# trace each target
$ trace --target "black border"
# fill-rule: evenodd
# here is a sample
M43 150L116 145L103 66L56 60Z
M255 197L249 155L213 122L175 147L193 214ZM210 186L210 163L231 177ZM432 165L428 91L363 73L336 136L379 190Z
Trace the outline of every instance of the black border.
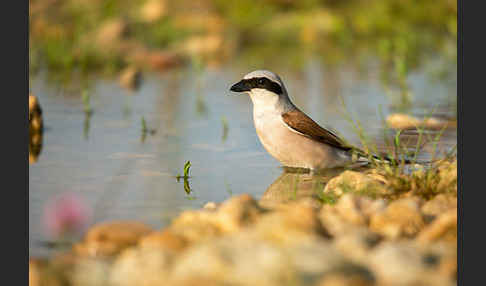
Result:
M2 178L2 206L0 216L0 221L2 225L2 245L4 252L3 280L5 285L28 285L28 270L29 256L28 207L29 203L28 182L28 104L29 82L28 50L29 0L3 2L0 20L2 59L0 63L2 89L1 94L1 113L0 121L2 125L2 172L0 178Z
M484 196L485 192L484 173L485 155L484 123L485 105L482 101L485 96L485 69L486 65L485 56L486 46L484 42L485 11L481 1L458 0L458 130L458 285L484 285L484 246L486 239L484 232L484 212L486 208ZM465 134L469 135L470 139L466 140ZM467 228L469 233L465 234Z

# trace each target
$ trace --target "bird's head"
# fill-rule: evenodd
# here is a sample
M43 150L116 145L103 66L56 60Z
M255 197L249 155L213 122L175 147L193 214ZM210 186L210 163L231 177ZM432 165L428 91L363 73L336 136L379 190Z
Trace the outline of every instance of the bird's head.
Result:
M231 86L230 90L234 92L245 92L250 95L273 96L279 97L287 93L284 85L282 81L278 75L270 71L264 70L256 70L245 75L243 79Z

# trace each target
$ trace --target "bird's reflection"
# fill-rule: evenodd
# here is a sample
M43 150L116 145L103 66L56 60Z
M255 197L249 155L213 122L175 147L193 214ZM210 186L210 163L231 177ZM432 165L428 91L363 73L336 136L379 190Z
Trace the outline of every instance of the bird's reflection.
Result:
M260 199L260 204L267 207L271 207L308 197L320 200L319 195L323 190L329 180L337 176L349 168L337 168L322 170L317 173L311 174L308 170L284 167L283 172L267 189Z

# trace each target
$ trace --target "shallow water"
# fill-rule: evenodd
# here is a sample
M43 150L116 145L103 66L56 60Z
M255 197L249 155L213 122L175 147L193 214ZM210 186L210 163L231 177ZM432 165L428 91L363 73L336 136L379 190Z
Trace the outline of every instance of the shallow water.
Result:
M248 70L225 67L219 69L199 72L189 69L169 72L165 74L145 74L140 90L131 92L120 87L116 80L94 79L90 82L91 105L94 113L88 120L84 112L79 87L63 88L49 82L43 72L31 79L31 92L38 96L43 112L45 129L42 149L37 162L29 165L29 251L31 256L46 255L49 251L38 243L50 239L44 228L43 213L45 204L61 193L77 193L94 212L89 223L117 219L131 219L143 221L156 228L162 227L183 210L200 207L209 201L221 201L233 195L245 193L261 198L267 189L279 178L278 185L286 183L281 176L283 171L278 162L267 154L259 142L252 123L252 105L247 95L235 96L229 90L230 85L239 80ZM380 105L385 116L391 112L391 100L386 94L378 78L377 68L371 68L371 72L359 74L351 68L329 69L313 61L300 71L279 71L295 104L322 125L331 127L352 143L359 144L359 138L343 115L339 95L343 98L350 114L359 119L370 138L381 138L383 131L378 111ZM440 116L455 117L455 104L456 84L455 77L438 81L429 78L426 67L408 77L413 94L413 114L421 115L437 106ZM185 194L183 181L177 182L174 176L180 174L187 159L191 161L190 180L191 194ZM456 129L446 131L441 147L452 147L456 141ZM155 135L148 134L142 143L141 120L143 115L149 129L156 129ZM266 194L275 195L275 183ZM228 128L225 136L223 117Z

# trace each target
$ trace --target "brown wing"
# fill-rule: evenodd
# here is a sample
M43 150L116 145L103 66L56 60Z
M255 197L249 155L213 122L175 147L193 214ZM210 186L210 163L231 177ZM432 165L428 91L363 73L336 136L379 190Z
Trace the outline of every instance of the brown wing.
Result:
M295 110L282 114L282 118L284 122L288 125L288 127L316 141L331 145L337 148L347 151L353 149L347 145L338 137L334 134L320 126L309 117L299 110Z

